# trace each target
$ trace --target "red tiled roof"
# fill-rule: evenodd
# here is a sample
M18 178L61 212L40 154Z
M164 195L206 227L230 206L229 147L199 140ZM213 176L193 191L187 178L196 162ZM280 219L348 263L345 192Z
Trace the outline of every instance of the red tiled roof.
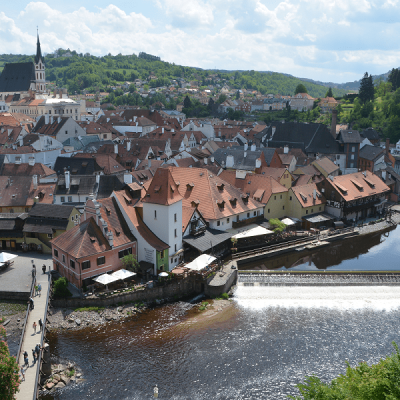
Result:
M326 202L325 198L314 183L304 185L292 187L291 189L298 200L302 207L307 207L320 205ZM314 189L316 192L315 201L313 197Z

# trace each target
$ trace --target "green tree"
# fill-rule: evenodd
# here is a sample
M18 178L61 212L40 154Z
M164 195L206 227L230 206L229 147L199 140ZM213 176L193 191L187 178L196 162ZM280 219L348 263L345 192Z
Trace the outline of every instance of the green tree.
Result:
M374 86L373 82L372 75L368 75L368 72L366 72L361 80L360 84L359 93L359 98L362 103L367 103L365 102L370 101L374 100Z
M192 103L189 97L187 95L184 100L184 108L189 109L192 107Z
M19 368L15 357L11 356L10 355L8 347L5 341L6 337L6 332L2 325L0 325L0 398L3 400L13 400L15 395L19 390Z
M271 228L273 228L275 234L283 232L286 228L286 225L278 219L277 218L273 218L269 220L269 225L270 223Z
M393 91L397 90L400 86L400 70L396 68L393 68L389 74L388 81L389 82L392 84L392 89Z
M226 101L227 97L225 94L220 94L219 99L218 97L217 103L220 104Z
M56 297L68 297L72 296L71 292L68 289L68 281L65 277L61 277L55 281L54 284L53 289L55 298Z
M308 93L308 92L304 84L301 83L297 85L294 93L295 95L299 93Z
M330 86L325 96L326 97L333 97L333 94L332 89Z
M138 263L136 258L133 254L129 254L123 257L122 257L121 261L125 269L127 269L135 272L136 271L137 271L139 267L139 263Z

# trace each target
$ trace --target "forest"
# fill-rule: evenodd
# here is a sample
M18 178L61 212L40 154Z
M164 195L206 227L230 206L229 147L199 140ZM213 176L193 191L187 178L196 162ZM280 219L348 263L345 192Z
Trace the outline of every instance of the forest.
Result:
M149 87L164 86L169 85L172 79L183 79L186 84L195 81L200 88L210 85L227 83L231 88L240 89L254 89L259 91L263 94L273 94L292 95L297 85L303 81L298 78L279 73L248 71L229 71L207 70L191 67L187 67L161 61L156 56L152 56L145 53L126 55L119 54L115 56L109 55L98 57L88 54L79 54L75 51L59 49L53 54L45 55L46 77L57 86L67 88L70 93L80 93L84 90L90 92L105 91L112 86L118 85L126 81L130 82L136 79L147 80L151 74L157 78L148 82ZM0 71L7 62L25 62L33 60L33 56L2 54L0 58ZM309 82L305 82L309 94L314 97L324 96L326 92L326 87ZM342 96L347 92L342 89L334 89L334 96Z

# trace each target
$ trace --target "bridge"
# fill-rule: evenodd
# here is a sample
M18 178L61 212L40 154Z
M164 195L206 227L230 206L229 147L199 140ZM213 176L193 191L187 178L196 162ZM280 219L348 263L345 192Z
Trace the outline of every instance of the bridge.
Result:
M387 286L400 285L400 272L388 271L381 271L357 272L351 271L347 272L319 271L311 271L307 272L303 271L258 271L242 270L238 272L237 285L240 286Z

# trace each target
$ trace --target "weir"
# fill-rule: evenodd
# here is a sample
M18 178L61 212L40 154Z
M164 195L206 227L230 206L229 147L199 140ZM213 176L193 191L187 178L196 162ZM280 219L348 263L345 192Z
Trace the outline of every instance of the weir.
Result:
M359 272L328 272L324 271L308 272L303 271L295 272L267 271L238 271L237 286L393 286L400 285L400 272L385 272L379 271Z

